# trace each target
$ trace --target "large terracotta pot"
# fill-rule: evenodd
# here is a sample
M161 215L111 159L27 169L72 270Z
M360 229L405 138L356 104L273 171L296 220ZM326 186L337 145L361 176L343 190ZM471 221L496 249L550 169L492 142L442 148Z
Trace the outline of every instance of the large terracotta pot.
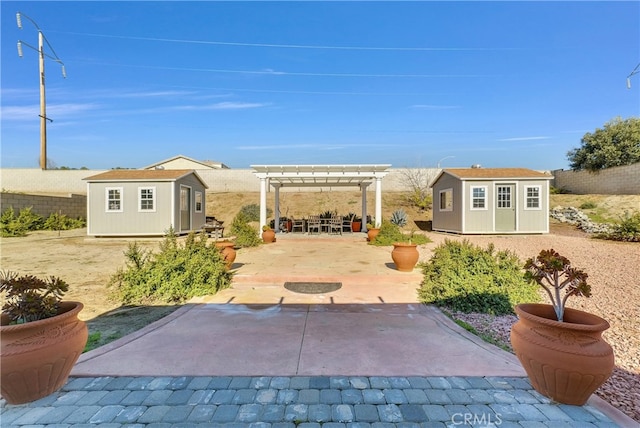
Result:
M380 228L371 228L367 230L367 239L370 243L371 242L375 239L378 234L380 230Z
M236 245L232 242L228 241L224 241L222 242L216 242L215 245L217 247L221 250L221 253L225 262L227 269L231 268L237 256L234 246Z
M42 320L15 325L8 325L10 319L3 313L0 325L1 346L0 350L1 394L9 404L20 404L34 401L51 394L62 387L66 382L73 366L85 347L88 336L88 330L85 322L76 317L83 308L83 303L69 301L60 303L59 315Z
M524 368L535 390L557 402L574 405L583 405L597 388L609 378L614 367L614 355L611 346L601 338L601 333L610 327L607 321L593 314L565 307L564 322L558 322L553 307L547 304L522 304L515 307L519 319L511 329L511 341L514 351Z
M417 249L417 245L408 243L395 243L391 255L397 270L405 272L411 272L414 268L419 258L419 253Z
M273 229L269 229L262 232L262 238L264 243L271 243L275 241L275 232Z

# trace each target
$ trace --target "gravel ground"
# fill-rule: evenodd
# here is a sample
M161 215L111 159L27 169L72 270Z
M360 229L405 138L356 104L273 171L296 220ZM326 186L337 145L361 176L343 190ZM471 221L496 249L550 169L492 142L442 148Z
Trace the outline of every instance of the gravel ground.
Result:
M561 226L553 227L550 235L518 236L472 236L462 237L439 234L429 234L434 241L428 248L438 245L446 239L466 239L485 248L492 241L497 249L508 249L514 252L523 260L536 255L540 250L552 248L570 259L572 264L588 273L592 291L591 298L574 297L569 299L567 306L596 314L609 321L611 327L602 335L615 351L616 367L610 379L596 391L598 395L640 423L640 284L638 279L640 272L640 245L636 243L625 243L591 239L586 234ZM495 317L483 314L466 314L456 313L452 316L471 325L479 332L492 336L510 348L509 334L511 327L518 319L514 316Z

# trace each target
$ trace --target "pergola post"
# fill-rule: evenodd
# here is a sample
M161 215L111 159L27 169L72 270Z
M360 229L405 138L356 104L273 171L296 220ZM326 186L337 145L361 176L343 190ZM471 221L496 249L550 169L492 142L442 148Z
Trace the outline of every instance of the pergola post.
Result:
M280 205L279 196L280 188L280 184L273 184L275 190L274 195L275 200L274 202L275 210L274 208L275 214L274 229L277 234L280 230Z
M266 177L260 177L260 232L266 224L267 214L267 198L266 200L267 181Z
M375 222L374 226L378 229L381 225L382 217L382 201L381 197L382 191L382 177L376 177L376 186L375 209Z
M367 226L366 228L367 220L367 198L366 191L368 186L369 185L364 183L360 185L361 189L362 197L362 229L360 229L364 232L367 232Z

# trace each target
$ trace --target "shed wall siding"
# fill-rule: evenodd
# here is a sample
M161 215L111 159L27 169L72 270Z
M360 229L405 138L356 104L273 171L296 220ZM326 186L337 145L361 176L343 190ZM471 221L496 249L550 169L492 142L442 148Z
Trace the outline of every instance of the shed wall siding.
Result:
M457 232L462 233L462 192L462 185L460 181L448 175L442 175L433 188L433 210L432 229L442 231ZM453 211L440 211L440 192L449 188L453 189Z
M523 180L518 183L517 190L517 195L518 199L517 204L518 232L540 233L548 233L548 218L549 208L548 204L549 180ZM540 209L536 210L532 210L526 209L527 197L526 188L532 186L540 186Z
M163 234L171 225L171 182L99 182L97 183L89 183L89 192L90 192L88 209L89 223L88 235L134 235ZM139 187L155 187L155 212L138 212ZM123 212L106 212L106 188L120 187L123 189L122 196Z
M464 191L463 195L465 204L461 204L461 209L464 210L464 226L463 231L467 233L481 233L492 232L494 229L494 217L493 213L494 205L494 186L492 181L474 181L472 182L464 181ZM486 187L486 198L485 203L487 207L483 210L472 209L473 204L472 195L472 188L477 186Z

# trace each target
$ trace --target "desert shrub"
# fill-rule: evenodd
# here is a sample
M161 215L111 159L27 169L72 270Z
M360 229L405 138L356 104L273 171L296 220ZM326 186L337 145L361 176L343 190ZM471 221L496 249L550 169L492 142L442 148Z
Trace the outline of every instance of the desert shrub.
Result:
M154 253L144 250L136 242L130 243L126 253L126 268L118 270L111 278L109 283L111 297L124 304L143 304L152 302L175 303L183 302L195 296L215 294L219 290L226 288L230 285L232 274L227 271L221 251L214 244L208 245L206 233L197 234L192 232L186 238L184 244L180 245L174 230L169 230L160 245L160 252Z
M589 209L593 209L597 208L597 204L595 202L591 201L586 201L579 206L580 209L584 210Z
M514 253L507 251L495 251L492 243L485 249L472 245L468 240L460 241L447 240L435 248L431 260L421 265L424 277L419 290L419 296L422 302L446 307L454 311L487 313L495 315L512 314L515 304L540 301L539 288L536 284L528 282L525 278L522 264Z
M550 194L567 194L571 193L570 191L564 188L559 188L552 186L550 186Z
M249 204L243 206L240 211L245 217L248 222L256 222L260 221L260 206L257 204ZM267 217L271 217L272 213L272 209L267 207Z
M44 222L42 228L48 230L68 230L72 229L81 228L86 225L85 221L81 218L75 219L68 217L64 214L56 213L52 213Z
M640 242L640 212L636 212L633 214L626 212L624 216L621 217L620 221L612 226L612 231L608 233L597 235L598 238L620 241L636 242Z
M390 246L397 242L409 242L420 245L421 245L432 241L427 237L420 234L404 234L401 230L399 226L389 221L383 220L378 234L373 241L369 242L369 244L379 246Z
M432 195L425 192L425 191L418 189L414 189L413 191L407 194L406 198L408 203L422 210L429 210L432 206Z
M32 212L30 207L22 208L16 217L13 207L9 206L0 216L0 232L2 236L10 237L13 236L25 236L28 230L38 230L42 228L42 217Z
M231 225L231 234L235 236L235 244L240 247L252 247L260 245L261 241L258 229L250 224L248 219L244 213L241 211L233 218Z

